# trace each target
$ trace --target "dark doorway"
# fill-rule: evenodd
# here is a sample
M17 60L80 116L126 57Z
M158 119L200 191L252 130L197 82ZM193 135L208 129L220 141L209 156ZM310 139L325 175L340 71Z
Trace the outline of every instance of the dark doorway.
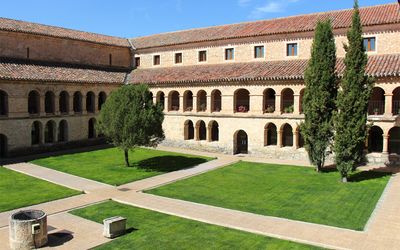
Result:
M235 154L247 154L248 152L248 137L246 132L242 130L241 130L237 132L236 137L236 150Z
M4 158L7 157L7 151L8 153L7 145L8 147L7 137L5 135L1 134L0 135L0 158Z

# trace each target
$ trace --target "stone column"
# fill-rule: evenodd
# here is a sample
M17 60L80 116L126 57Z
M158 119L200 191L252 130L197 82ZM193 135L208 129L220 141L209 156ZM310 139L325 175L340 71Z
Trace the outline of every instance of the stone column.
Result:
M164 112L168 112L170 108L169 105L169 95L165 95L164 98Z
M298 115L300 114L300 94L294 94L294 110L293 114Z
M383 137L383 149L382 153L384 154L388 154L389 153L388 149L389 145L389 136L388 134L384 134Z
M157 103L157 96L156 95L154 96L153 94L153 100L152 100L154 105L155 104Z
M293 137L294 135L293 140L293 147L294 149L298 149L299 147L299 132L297 129L295 132L294 130Z
M193 96L192 112L200 112L198 111L197 100L197 95L193 95L192 98Z
M195 127L195 139L196 141L200 141L199 134L200 130L199 132L200 125L198 124L196 124Z
M81 99L82 105L81 104L82 110L82 114L86 115L88 112L87 113L86 101L87 97L86 95L82 95L82 101Z
M386 116L390 116L394 115L392 113L392 104L393 94L389 93L391 94L385 94L385 111L384 115Z
M68 98L68 113L69 115L73 115L74 113L73 105L74 103L74 93L68 93L69 97Z
M59 95L55 95L54 100L54 107L55 105L54 110L55 115L60 115L60 108L59 110L60 103L60 99Z
M283 136L283 130L281 129L278 131L277 138L278 136L277 141L277 146L280 148L282 148L283 144L282 138Z
M234 96L232 95L221 95L221 107L222 105L221 113L234 113L235 111L233 105L234 107Z
M281 105L281 96L280 94L276 94L275 97L275 112L273 113L278 114L282 114Z
M212 133L211 135L212 130L212 126L210 125L208 125L207 128L207 136L206 134L207 138L207 142L211 142L212 140Z
M184 109L183 103L184 97L183 95L179 95L179 107L178 112L184 112L183 108Z
M263 95L250 95L250 108L249 112L253 114L263 114Z
M98 113L99 111L98 107L99 99L98 100L99 96L95 94L94 97L93 103L94 107L94 113Z
M39 116L44 116L46 115L45 110L45 95L40 95L39 106L39 112L37 112L41 115Z
M211 95L207 95L206 98L207 101L205 102L207 103L206 106L207 104L206 111L208 113L212 113L211 102Z

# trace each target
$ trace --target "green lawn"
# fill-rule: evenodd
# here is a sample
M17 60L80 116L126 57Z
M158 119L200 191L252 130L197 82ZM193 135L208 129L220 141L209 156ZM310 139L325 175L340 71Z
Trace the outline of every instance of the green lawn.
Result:
M1 167L0 168L0 212L8 211L14 209L28 206L63 198L69 197L75 195L80 194L81 192L69 189L55 184L32 177Z
M139 208L125 205L110 201L74 211L70 213L101 223L103 219L114 216L122 216L127 218L127 227L132 230L130 233L102 246L97 249L147 249L151 250L156 249L230 249L311 249L320 249L315 247L307 246L287 241L280 240L249 233L194 221Z
M181 154L156 150L140 148L136 149L129 154L131 167L125 167L123 152L116 148L110 149L100 150L82 153L72 154L36 160L32 163L82 177L113 185L120 185L168 172L191 167L206 162L212 158Z
M390 177L386 174L374 172L361 172L353 174L347 184L340 183L338 172L317 173L311 168L240 162L226 167L148 191L153 194L179 199L265 215L279 217L358 230L362 230L375 207Z

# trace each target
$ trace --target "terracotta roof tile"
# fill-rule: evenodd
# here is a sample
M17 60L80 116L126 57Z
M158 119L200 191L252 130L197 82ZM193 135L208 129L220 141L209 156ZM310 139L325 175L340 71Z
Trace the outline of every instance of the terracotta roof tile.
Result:
M85 41L90 42L101 44L117 46L126 47L131 47L127 39L123 38L116 37L81 31L46 25L16 20L4 18L0 18L0 30L6 31L27 33L41 35L63 38Z
M122 71L118 71L98 68L87 68L71 65L56 64L20 61L12 59L0 59L0 80L17 80L31 81L54 82L93 83L123 83L127 73Z
M253 62L245 63L236 63L209 65L201 65L161 68L145 69L136 69L131 76L130 83L145 83L149 84L168 83L187 83L191 82L195 83L208 82L242 81L251 80L290 80L303 79L304 73L307 66L308 60L291 60L289 61ZM382 55L370 56L367 68L367 74L376 77L381 77L400 76L400 54L392 54L390 55ZM343 58L339 58L337 64L337 71L339 75L343 73L344 67Z
M313 31L318 21L328 18L332 20L334 29L346 28L351 26L352 9L344 10L319 13L267 20L243 23L219 26L181 31L159 34L143 37L132 38L131 40L135 47L139 49L172 45L227 39L240 38L255 36L283 34L301 32ZM369 26L387 24L400 23L400 14L399 3L390 4L361 8L360 11L363 26Z

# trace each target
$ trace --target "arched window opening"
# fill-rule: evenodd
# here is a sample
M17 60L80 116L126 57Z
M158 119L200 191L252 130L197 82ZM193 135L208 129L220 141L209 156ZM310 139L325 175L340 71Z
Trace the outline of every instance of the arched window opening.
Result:
M211 121L209 125L209 129L210 139L211 142L218 141L219 141L219 124L215 121Z
M234 154L248 154L248 137L246 132L242 130L238 130L234 135Z
M389 132L389 153L398 154L400 154L400 127L393 127Z
M58 141L61 142L67 142L68 140L68 124L66 120L61 120L59 124L58 133Z
M4 91L0 90L0 116L7 116L8 114L8 94Z
M63 90L60 94L59 99L59 109L61 114L68 114L69 110L69 96L68 92L64 91Z
M289 147L293 146L293 133L292 128L289 124L285 124L283 127L282 132L282 146L285 147Z
M162 108L162 110L164 110L165 104L165 95L164 93L160 91L160 92L157 93L156 100L157 104L161 106Z
M192 121L188 120L184 123L184 140L193 140L194 138L194 126Z
M93 92L88 92L86 96L86 109L88 113L94 113L95 111L95 96Z
M178 92L176 91L172 91L169 95L169 111L179 111L180 105L179 99L180 97Z
M54 121L48 121L45 126L45 131L44 136L45 134L44 139L45 143L54 143L55 141L55 137L56 125Z
M198 121L196 125L197 133L198 135L197 140L198 140L202 141L207 139L207 134L205 122L201 120L202 121Z
M0 134L0 158L4 158L7 157L8 153L8 140L6 136L2 134Z
M382 152L383 150L383 131L380 127L376 126L373 126L369 129L368 134L368 152Z
M48 114L54 114L55 112L55 100L54 93L50 91L47 91L45 94L45 113Z
M384 91L383 89L378 87L374 87L369 101L368 110L368 114L371 115L383 115L384 111L385 101Z
M221 92L218 90L213 90L211 94L211 102L212 108L211 106L212 112L220 112L222 108L222 99Z
M42 124L38 121L34 121L31 128L31 144L33 145L37 145L41 143L42 131Z
M277 128L274 123L270 123L266 125L264 129L264 145L267 146L277 145Z
M264 104L264 113L273 113L275 112L276 96L276 92L272 89L266 89L263 94Z
M73 102L73 109L75 113L81 113L82 111L82 94L80 92L76 92L74 93Z
M294 94L293 90L289 89L284 89L281 94L281 109L283 112L284 113L293 113L294 111Z
M106 101L107 96L105 92L100 92L98 98L98 110L100 111L103 105Z
M234 95L234 108L235 112L244 113L248 112L250 109L250 94L248 90L244 89L240 89L236 91Z
M28 113L31 114L39 114L40 112L40 96L38 92L36 91L31 91L28 96Z
M184 111L189 112L193 111L193 93L190 91L185 91L184 96L183 103Z
M95 118L91 118L88 122L88 138L91 139L96 137L96 133L95 126L96 122Z
M398 87L393 91L392 102L392 111L393 115L399 115L400 113L400 87Z
M207 95L205 91L203 90L199 90L197 94L197 111L200 112L205 112L207 109Z

